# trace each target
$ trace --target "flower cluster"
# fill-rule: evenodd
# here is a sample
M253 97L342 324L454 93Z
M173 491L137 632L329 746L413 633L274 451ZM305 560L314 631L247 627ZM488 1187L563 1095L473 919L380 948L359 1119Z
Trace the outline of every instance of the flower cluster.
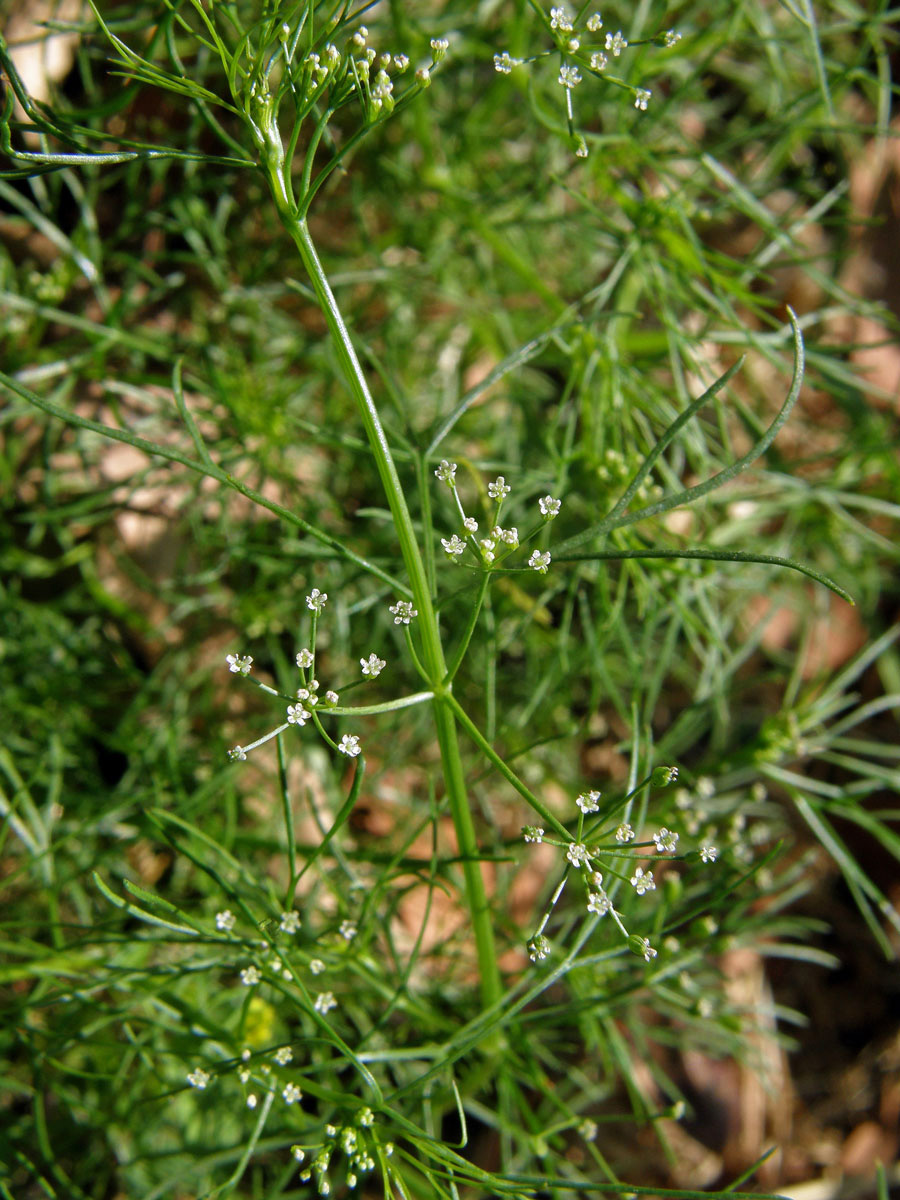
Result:
M674 30L668 30L652 38L630 43L621 30L602 32L602 42L598 41L605 23L598 11L587 15L581 27L581 16L576 22L564 5L550 8L545 27L553 43L553 47L524 59L512 58L507 50L494 55L494 69L501 74L510 74L514 68L552 56L559 56L558 84L564 91L569 133L577 157L588 157L588 147L583 135L576 132L572 94L583 81L582 70L596 77L602 76L612 84L630 93L637 111L646 112L651 98L651 90L641 87L636 87L622 79L605 73L610 59L618 59L628 47L648 43L667 48L675 46L682 36Z
M659 767L636 789L621 801L606 808L606 813L586 828L585 819L601 812L601 791L591 790L580 793L574 802L578 811L577 830L572 840L545 839L545 831L542 827L526 826L521 831L526 844L548 841L565 852L565 873L528 948L531 959L536 962L546 958L550 952L550 944L544 931L570 872L577 872L585 888L586 906L589 915L598 918L609 915L630 948L649 962L658 954L648 939L630 935L623 916L614 903L614 894L628 884L636 896L643 897L656 890L657 884L653 870L647 868L646 861L654 852L658 855L675 855L679 844L679 834L663 825L638 843L634 827L628 819L610 820L610 816L623 807L627 809L636 792L648 785L664 787L677 778L677 767ZM698 850L682 856L693 861L714 862L718 853L714 845L703 843ZM604 885L604 873L614 881L611 885Z
M495 504L491 526L488 535L478 539L479 522L475 517L466 514L456 486L457 464L444 459L435 470L435 476L449 488L453 494L461 521L460 531L440 539L442 548L449 559L459 561L470 547L484 566L498 565L514 550L519 548L521 541L528 541L540 531L541 527L559 514L562 502L548 494L539 499L538 504L542 521L520 539L518 526L504 527L498 523L502 505L513 489L502 474L487 484L487 498ZM545 575L551 559L550 551L534 550L528 560L528 568Z

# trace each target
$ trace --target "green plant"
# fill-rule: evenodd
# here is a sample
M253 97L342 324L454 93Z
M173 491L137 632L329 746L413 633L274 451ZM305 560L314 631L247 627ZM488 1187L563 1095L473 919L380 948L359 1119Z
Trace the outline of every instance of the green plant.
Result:
M385 24L402 51L381 54L345 5L205 5L195 0L158 11L95 13L124 81L118 92L90 73L96 42L83 53L90 105L71 115L32 104L5 48L8 179L31 179L37 200L6 192L33 223L68 192L80 202L78 230L56 238L71 269L57 280L64 301L79 269L100 315L89 320L24 289L15 305L62 364L49 397L12 372L2 378L12 403L65 421L89 465L100 434L167 466L129 483L175 495L202 565L183 550L173 608L202 627L204 605L244 606L227 665L261 693L241 703L236 766L218 770L189 727L194 703L210 733L228 705L179 689L192 660L187 646L142 688L117 741L130 754L128 819L169 854L174 879L164 890L137 882L115 846L73 870L74 824L54 843L55 768L43 761L29 778L7 757L7 819L47 897L51 947L32 916L18 932L22 957L41 962L40 981L14 1009L28 1059L59 1071L55 1095L78 1112L102 1113L126 1188L136 1194L291 1194L298 1168L323 1191L380 1175L385 1195L528 1195L623 1188L621 1168L595 1139L598 1118L624 1081L635 1114L661 1131L684 1103L676 1081L656 1069L657 1104L631 1080L630 1061L672 1036L746 1056L751 1019L719 995L712 961L727 946L779 939L778 952L804 955L802 927L777 912L805 884L802 870L776 861L786 819L754 782L760 773L794 789L801 814L837 845L803 795L793 761L809 754L807 727L833 752L846 749L845 678L761 727L751 753L734 725L744 666L766 623L743 635L748 597L784 566L850 598L825 572L844 566L815 536L789 557L731 511L743 472L764 460L781 488L775 440L800 396L805 352L801 321L788 309L791 334L753 291L784 234L722 162L706 155L707 176L773 237L749 267L713 250L695 232L700 196L685 202L634 183L650 162L659 180L679 181L684 167L661 133L580 131L576 63L605 79L607 113L645 119L652 48L675 52L669 108L720 44L699 33L690 52L669 30L631 36L631 74L613 79L561 10L515 9L486 102L498 121L508 74L561 139L545 178L566 177L523 214L522 174L513 162L501 187L475 169L502 170L463 115L453 114L442 146L420 100L449 49L420 13L394 8ZM386 194L355 205L381 242L392 190L421 177L440 203L415 215L437 289L402 260L389 268L387 332L378 333L379 271L370 266L348 322L317 242L366 240L348 217L354 181L381 168ZM132 189L146 172L167 200L158 224L178 246L163 270L128 249L148 215L128 206L120 250L92 233L107 188ZM448 354L472 278L464 254L441 252L445 212L480 241L491 279L470 308L489 367L461 340L473 382ZM522 245L519 224L569 262L564 200L603 244L609 271L598 286L586 266L547 280ZM65 561L79 557L69 522L103 523L111 497L71 479L31 529L56 529ZM24 1174L87 1195L38 1107L38 1163L17 1151ZM531 898L526 929L509 912L523 838L559 852ZM573 752L600 727L624 752L620 777L598 789ZM475 17L447 6L442 21L461 24L460 84L471 97L488 33ZM126 136L108 125L152 86L176 144L155 141L153 119ZM757 358L780 369L793 349L792 377L774 414L744 377ZM814 79L799 104L834 106L816 27L796 17ZM379 786L399 795L387 839L351 823ZM270 204L305 270L302 281L284 280L284 240L263 236L248 215ZM139 283L190 330L145 329L132 301ZM537 317L517 324L487 303L525 285L544 304ZM157 688L174 714L135 755L145 692ZM84 566L93 601L126 629L138 618ZM183 308L177 264L200 274L213 311ZM725 312L727 330L686 333L679 314L696 305ZM841 849L838 854L886 947L872 904L887 905ZM78 411L76 380L100 380L106 420ZM586 188L569 171L614 147L618 158ZM279 800L251 826L239 814L255 786ZM276 516L279 525L236 521L230 493ZM463 926L435 943L432 922L445 896ZM232 220L247 253L235 286L227 268ZM54 874L63 850L68 874L93 868L97 894ZM419 332L405 287L439 311ZM846 382L819 345L810 357L820 378ZM122 920L89 930L98 893ZM66 1019L51 1034L34 1015L66 1001ZM688 539L665 516L698 501ZM22 148L14 97L41 148ZM752 486L750 522L761 521L766 479ZM727 365L702 342L750 349ZM474 1120L499 1149L478 1151L467 1131ZM694 762L690 790L671 787L684 760ZM361 682L376 692L373 704L346 702ZM270 774L243 784L257 752ZM312 237L316 206L328 203L320 240ZM880 841L892 845L884 819L869 813ZM217 193L217 178L242 199L233 207ZM856 745L863 776L877 756ZM554 49L529 56L528 38Z

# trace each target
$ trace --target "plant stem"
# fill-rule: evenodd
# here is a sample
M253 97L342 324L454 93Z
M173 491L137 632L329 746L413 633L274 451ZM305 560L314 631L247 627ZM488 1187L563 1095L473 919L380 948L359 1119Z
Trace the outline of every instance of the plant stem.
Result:
M483 1004L486 1009L501 1000L502 990L489 905L479 865L479 853L467 793L447 675L439 627L426 571L401 483L380 418L345 323L318 256L305 219L279 201L281 189L273 179L273 191L283 222L294 240L324 314L348 384L359 409L389 505L416 608L423 653L423 665L434 692L433 709L447 795L463 865L466 896L475 938Z

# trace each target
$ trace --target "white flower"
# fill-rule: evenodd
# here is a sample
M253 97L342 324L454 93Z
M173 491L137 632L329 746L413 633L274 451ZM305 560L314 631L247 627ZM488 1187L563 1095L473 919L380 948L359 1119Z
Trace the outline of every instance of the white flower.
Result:
M289 1046L282 1046L275 1051L274 1058L277 1063L282 1066L286 1065L293 1060L293 1049Z
M647 89L638 88L635 93L634 107L641 111L646 111L651 97L651 91Z
M618 57L628 44L621 31L618 31L614 34L607 33L605 39L605 47L607 51L611 51L614 57Z
M231 911L226 909L217 913L215 919L216 928L220 931L229 931L233 929L236 919L234 915Z
M608 57L602 52L598 51L591 54L590 65L593 70L600 71L606 68L608 61Z
M568 846L566 853L567 860L574 866L578 867L589 864L590 854L585 845L581 843L573 843Z
M337 705L339 701L339 694L332 690L328 690L325 694L326 703L331 706Z
M403 600L399 600L393 605L389 606L389 611L394 617L394 624L400 624L409 625L410 621L418 615L417 611L410 601Z
M696 791L699 796L704 799L709 799L715 794L716 788L715 782L710 778L705 776L698 779L696 783Z
M649 939L645 938L637 938L638 948L638 952L642 954L646 962L650 962L653 958L657 957L657 952L650 944Z
M652 871L645 872L642 867L638 866L635 870L630 882L640 896L649 891L654 890L656 886L654 880Z
M444 483L451 488L455 486L455 476L457 469L457 463L452 463L443 458L434 473L438 480Z
M581 82L581 76L576 66L568 65L563 65L560 69L558 81L561 86L568 89L572 89Z
M318 702L318 696L314 693L318 692L319 684L317 680L311 680L308 687L302 687L298 689L296 695L297 699L312 707L316 706Z
M450 539L441 539L442 547L449 557L457 557L465 552L466 546L465 542L461 540L457 534L453 534Z
M598 1127L595 1122L589 1119L585 1118L579 1124L577 1128L578 1132L582 1138L587 1141L592 1141L596 1138L598 1131Z
M234 654L228 654L226 657L226 662L229 666L230 673L238 673L245 676L248 675L254 659L250 655L242 657Z
M359 739L357 735L343 734L337 750L349 757L355 757L359 755L361 751L359 743Z
M359 659L363 674L374 678L378 676L384 668L386 664L385 660L380 659L375 653L370 653L368 659Z
M602 28L603 24L601 15L598 11L588 18L586 25L587 30L590 32L597 32Z
M393 60L394 67L399 71L403 71L409 66L409 57L403 53L394 55Z
M706 844L700 847L700 857L704 863L715 862L718 855L718 850L714 845Z
M466 517L463 521L463 526L468 533L473 534L477 532L478 528L478 523L476 519L472 517Z
M255 966L251 965L241 970L240 975L241 982L246 986L253 986L259 983L261 979L260 971Z
M550 8L550 21L551 29L557 29L564 33L572 30L573 26L572 19L562 6Z
M314 657L312 653L309 649L305 648L299 651L296 656L296 663L299 669L308 669L313 665Z
M652 835L658 853L672 852L676 851L679 835L669 830L664 826L660 830Z
M599 806L598 801L601 795L600 791L592 791L579 795L576 800L576 804L583 814L588 814L599 811Z
M480 543L483 557L486 562L492 562L495 557L495 544L494 540L490 538L482 539Z
M191 1086L201 1090L205 1089L211 1077L204 1069L198 1067L187 1075L187 1079Z
M664 33L664 45L668 48L674 46L677 42L681 40L682 35L680 33L670 29Z
M306 1156L305 1151L300 1145L292 1145L290 1149L291 1154L298 1163L302 1163Z
M316 613L321 613L328 598L327 594L320 592L319 588L314 588L306 598L306 602L308 609Z
M359 47L365 46L368 35L368 30L365 26L361 26L353 36L352 40L355 45Z
M332 1009L338 1006L332 991L326 991L318 994L314 1004L315 1010L321 1014L325 1015Z
M560 511L561 505L561 500L552 498L549 494L539 499L539 506L541 514L548 519L552 519L556 517Z
M612 904L605 892L601 890L600 892L594 893L590 893L588 897L587 908L588 912L597 915L605 915L611 910Z
M282 1095L287 1104L292 1104L302 1097L302 1091L298 1086L292 1083L288 1083L283 1090Z
M355 922L346 918L341 923L339 930L341 936L347 941L351 941L357 936L357 926Z
M493 531L500 540L514 548L519 545L518 533L516 527L511 527L507 529L497 528Z
M445 38L432 38L430 44L435 62L441 61L444 57L449 47L449 41Z
M494 481L487 485L488 496L492 499L497 500L501 500L510 493L511 487L506 484L504 476L501 475Z
M615 834L616 841L620 843L626 843L633 840L635 836L633 827L628 822L624 822L617 827Z
M283 913L280 920L280 930L291 935L295 934L299 928L301 923L301 918L298 910L291 910Z
M287 719L288 723L295 724L301 727L305 725L306 721L310 719L311 714L299 704L293 705L287 707Z
M534 549L528 561L528 566L539 573L546 574L551 558L549 551L541 552Z
M521 828L525 843L534 843L541 844L545 830L541 827L531 826Z
M509 74L514 67L521 65L522 60L511 57L505 50L502 54L494 55L493 61L495 70L500 73Z
M317 958L310 960L309 967L313 975L318 975L324 972L326 968L324 962Z
M530 960L534 962L545 959L550 952L551 947L548 939L544 935L539 934L528 944L528 952Z
M430 86L430 71L425 67L421 67L415 71L415 80L422 86Z
M247 757L245 750L239 745L238 745L228 751L228 756L231 761L245 761Z
M255 1109L258 1103L258 1097L254 1094L248 1094L246 1102L247 1106L251 1109Z

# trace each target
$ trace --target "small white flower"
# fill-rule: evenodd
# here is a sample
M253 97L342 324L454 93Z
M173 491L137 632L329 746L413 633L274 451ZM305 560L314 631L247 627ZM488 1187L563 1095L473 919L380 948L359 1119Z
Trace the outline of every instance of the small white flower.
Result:
M374 653L370 653L368 659L360 659L361 670L363 674L372 678L377 677L385 667L386 661L381 659Z
M509 494L511 490L511 486L506 484L504 476L501 475L494 481L487 485L488 496L492 499L500 501Z
M245 676L249 674L254 659L250 655L242 657L234 654L228 654L226 657L226 662L229 666L230 673L238 673Z
M489 563L493 561L495 557L495 543L493 539L487 538L480 541L483 559Z
M355 922L346 918L341 923L339 930L341 936L349 942L353 940L357 934L357 926Z
M588 912L597 915L605 915L611 910L612 904L605 892L601 890L600 892L594 893L590 893L588 897L587 908Z
M476 519L472 517L466 517L463 521L464 528L468 533L473 534L477 532L478 528L478 523Z
M247 1068L241 1068L238 1072L239 1078L242 1084L246 1084L250 1078L252 1072Z
M455 486L455 476L457 469L457 463L452 463L443 458L434 473L438 480L444 483L451 488Z
M607 66L608 60L607 56L602 52L598 51L591 54L590 65L593 70L600 71L604 70Z
M573 843L568 846L566 853L566 857L571 864L576 867L587 866L590 860L590 854L586 846L582 843Z
M318 698L316 694L319 684L317 680L311 680L308 687L302 687L298 689L296 695L297 699L312 707L316 706L318 702Z
M539 934L528 944L528 951L529 957L532 962L543 960L549 955L551 947L549 940L544 935Z
M531 826L521 828L525 843L534 843L541 844L545 830L541 827Z
M310 718L311 714L299 704L293 705L287 707L287 719L288 723L297 725L303 727Z
M698 779L696 783L696 791L699 796L704 799L709 799L715 794L716 788L715 782L710 778L705 776Z
M539 506L542 516L549 519L553 519L559 514L561 506L561 499L553 499L549 494L539 499Z
M680 42L682 35L674 30L670 29L664 33L664 43L665 47L669 48Z
M561 86L570 90L577 86L581 81L581 77L577 67L572 65L563 65L560 69L558 81Z
M365 46L368 36L368 30L365 26L361 26L353 36L352 41L357 47L361 47Z
M291 1155L298 1163L302 1163L304 1160L306 1155L304 1149L298 1145L293 1145L290 1149Z
M549 565L551 561L551 556L549 551L541 552L534 549L528 561L528 566L539 573L546 574Z
M315 1010L321 1014L325 1015L332 1009L338 1006L332 991L319 993L314 1003Z
M415 71L415 80L422 86L430 86L430 71L425 67L421 67Z
M279 1065L284 1066L291 1062L293 1058L293 1049L289 1046L282 1046L275 1051L274 1058Z
M577 52L580 47L580 40L576 37L571 37L566 43L566 51L573 54Z
M359 755L361 751L361 747L359 743L359 739L357 735L343 734L338 747L339 751L349 757L355 757Z
M650 944L649 939L645 938L638 938L638 952L642 954L646 962L650 962L653 958L657 957L657 952Z
M550 21L551 29L556 29L562 32L567 32L573 30L573 25L571 17L570 17L563 6L550 8Z
M466 546L464 542L454 533L450 539L441 539L441 543L444 550L450 558L457 557L464 553Z
M599 806L598 801L601 795L600 791L592 791L579 795L576 800L576 804L583 814L588 814L599 811Z
M616 841L620 843L626 843L632 841L635 836L634 830L630 823L624 822L617 827L615 834Z
M299 669L308 669L313 665L314 657L312 653L307 647L299 651L296 656L296 663Z
M260 973L256 966L252 965L241 970L240 975L241 982L246 986L253 986L259 983L261 979Z
M493 61L495 70L500 73L509 74L514 67L521 65L522 60L511 57L505 50L502 54L494 55Z
M580 1135L585 1141L592 1141L596 1138L598 1131L598 1127L596 1123L589 1119L585 1118L579 1124L577 1128Z
M334 44L328 43L324 49L324 55L332 66L338 62L340 58L340 52Z
M331 706L337 705L339 701L339 694L332 690L328 690L325 694L326 703Z
M519 545L518 531L516 527L511 527L507 529L499 529L498 535L500 540L506 544L514 548Z
M706 844L700 847L700 857L704 863L715 862L718 855L718 850L714 845Z
M652 835L658 853L675 852L679 838L678 834L669 830L664 826L660 830Z
M247 759L247 755L244 749L239 745L238 745L228 751L228 756L231 761L244 761Z
M418 615L417 611L410 601L403 600L399 600L393 605L389 606L389 611L394 617L394 624L400 624L409 625L410 621Z
M409 66L409 57L403 53L394 55L393 60L393 64L396 70L403 72Z
M651 90L639 88L635 91L634 107L641 111L646 111L651 97Z
M630 882L639 895L644 895L647 891L655 890L656 886L654 880L652 871L645 872L642 867L638 866L635 870Z
M257 1095L252 1093L247 1096L246 1102L247 1106L251 1110L256 1108L258 1103L258 1099Z
M196 1068L187 1075L187 1079L191 1086L201 1090L206 1088L211 1077L210 1074L200 1067Z
M435 62L441 61L446 54L449 47L449 41L445 38L433 38L430 43Z
M602 28L603 24L601 15L598 11L588 18L586 25L587 30L590 32L597 32Z
M321 613L328 598L327 594L320 592L319 588L314 588L306 598L306 602L308 609L316 613Z
M217 930L222 931L229 931L233 929L236 919L234 915L231 911L226 909L217 913L215 917L215 922Z
M324 972L326 968L324 962L317 958L315 958L310 961L309 966L311 973L316 976Z
M286 1103L289 1105L294 1103L302 1097L302 1091L298 1086L292 1083L288 1083L283 1090L282 1095Z
M614 57L618 57L628 44L621 31L618 31L614 34L607 33L605 39L605 47L607 51L611 51Z
M280 920L280 931L293 935L300 929L301 919L299 912L296 910L291 910L283 913Z

